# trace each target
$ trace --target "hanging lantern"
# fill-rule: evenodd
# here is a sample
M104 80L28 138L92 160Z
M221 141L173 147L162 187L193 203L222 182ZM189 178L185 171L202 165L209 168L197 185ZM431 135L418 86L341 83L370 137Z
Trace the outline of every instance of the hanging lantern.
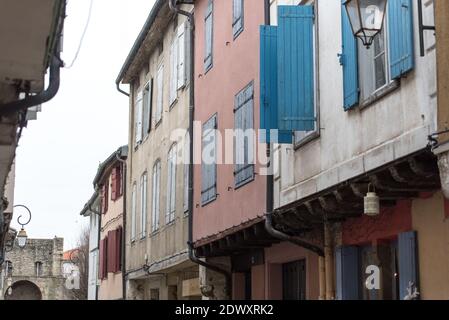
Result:
M354 35L362 40L363 44L368 48L371 46L376 35L381 32L384 23L384 19L386 12L387 0L347 0L344 4L349 18Z
M23 249L26 245L27 239L27 234L23 227L18 234L17 237L18 246Z
M364 214L371 217L378 216L380 213L380 200L376 193L374 189L371 192L371 183L368 187L368 192L364 199Z

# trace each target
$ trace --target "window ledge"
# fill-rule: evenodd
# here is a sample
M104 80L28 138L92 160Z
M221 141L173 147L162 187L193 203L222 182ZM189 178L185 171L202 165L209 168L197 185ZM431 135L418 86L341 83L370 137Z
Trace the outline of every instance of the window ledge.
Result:
M217 200L218 196L219 195L215 195L214 197L206 201L201 203L201 207L205 207L210 204Z
M151 235L150 233L150 238L152 238L158 235L160 231L160 229L156 229L158 230L152 231Z
M319 130L317 130L305 137L301 140L297 142L294 142L294 150L296 151L304 146L317 139L320 137L320 133Z
M377 91L371 95L371 96L364 100L359 103L359 109L362 110L374 104L386 96L400 87L400 81L398 80L394 80L394 81Z
M240 182L237 184L235 184L234 191L238 190L244 187L249 184L255 180L255 175L253 172L253 176L249 178L244 181Z
M162 118L156 122L155 126L155 130L160 126L162 122Z

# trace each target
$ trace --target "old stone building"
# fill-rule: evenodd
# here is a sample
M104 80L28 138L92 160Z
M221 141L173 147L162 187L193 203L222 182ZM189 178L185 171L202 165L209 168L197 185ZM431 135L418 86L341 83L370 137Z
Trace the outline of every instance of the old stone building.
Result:
M10 300L59 300L64 299L64 289L65 279L62 274L63 243L65 239L56 237L53 239L28 239L26 246L22 249L15 243L11 251L6 253L6 259L1 270L0 281L1 299Z

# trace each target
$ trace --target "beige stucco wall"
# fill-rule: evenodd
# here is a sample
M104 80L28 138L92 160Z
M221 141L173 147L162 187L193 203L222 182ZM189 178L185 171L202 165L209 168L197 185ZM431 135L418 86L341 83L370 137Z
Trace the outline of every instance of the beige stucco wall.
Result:
M136 271L147 292L152 285L160 288L160 299L167 299L167 283L153 276L149 277L143 270L144 264L153 265L151 272L164 272L171 273L169 277L179 278L176 272L168 268L176 268L176 266L189 267L194 265L188 262L187 253L188 217L184 211L184 171L186 167L182 163L176 166L176 214L174 222L166 225L168 153L174 142L177 141L177 153L178 163L184 154L184 141L179 140L185 136L172 138L172 134L176 129L187 130L189 126L189 86L179 89L177 101L171 106L169 105L170 71L170 49L173 39L176 35L176 29L172 20L165 31L163 41L163 51L161 56L157 47L143 63L138 86L133 85L130 99L129 138L130 151L128 159L128 172L127 185L128 189L127 210L126 247L126 270ZM135 142L134 113L136 96L152 78L154 79L153 90L153 102L151 131L136 148ZM157 232L152 233L152 182L153 168L157 160L161 160L160 203L159 228ZM155 114L158 95L156 77L160 64L164 64L163 102L162 122L155 127ZM143 173L147 173L148 180L147 189L147 219L146 232L141 239L142 228L140 214L141 210L140 180ZM132 193L134 182L137 186L136 217L136 240L131 242ZM187 19L179 15L178 26L182 25ZM133 296L133 285L131 282L129 296ZM178 291L182 289L179 285Z
M413 201L412 212L413 229L417 231L418 236L419 274L420 278L420 291L422 299L441 299L445 300L449 299L449 218L445 216L444 197L440 191L428 199L421 199Z
M118 198L115 202L111 200L111 192L109 192L108 202L108 209L107 213L101 216L101 228L100 239L104 239L107 235L109 231L116 230L119 226L123 226L123 197ZM122 280L122 272L114 273L108 273L107 278L102 280L100 280L100 284L98 294L98 300L111 300L122 299L123 295ZM111 184L111 177L109 174L107 183Z

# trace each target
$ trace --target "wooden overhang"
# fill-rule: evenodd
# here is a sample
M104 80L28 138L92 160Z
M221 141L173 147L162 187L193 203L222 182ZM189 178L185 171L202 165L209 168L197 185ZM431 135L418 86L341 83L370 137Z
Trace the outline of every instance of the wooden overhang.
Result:
M408 200L418 198L424 193L431 193L441 189L441 184L436 156L428 148L393 162L360 176L308 197L289 204L277 210L274 214L274 228L293 236L301 236L317 228L322 228L324 221L333 222L341 222L347 219L362 216L364 211L364 198L367 194L369 185L373 186L380 199L381 207L392 207L400 200Z
M393 162L372 171L300 200L296 201L276 210L273 217L275 229L292 236L303 237L315 230L321 230L325 221L331 222L341 222L349 218L362 217L364 209L364 198L368 191L368 187L371 183L380 199L381 207L388 207L395 206L397 201L417 198L424 193L433 192L441 189L441 185L436 157L428 148ZM249 223L229 230L221 234L197 241L195 245L196 255L203 258L248 254L273 245L281 241L268 234L264 226L265 220L263 216Z
M278 239L276 239L269 235L264 226L265 220L262 216L234 228L229 229L221 234L197 241L195 245L196 256L203 258L208 258L226 256L234 256L241 255L259 250L280 242Z

